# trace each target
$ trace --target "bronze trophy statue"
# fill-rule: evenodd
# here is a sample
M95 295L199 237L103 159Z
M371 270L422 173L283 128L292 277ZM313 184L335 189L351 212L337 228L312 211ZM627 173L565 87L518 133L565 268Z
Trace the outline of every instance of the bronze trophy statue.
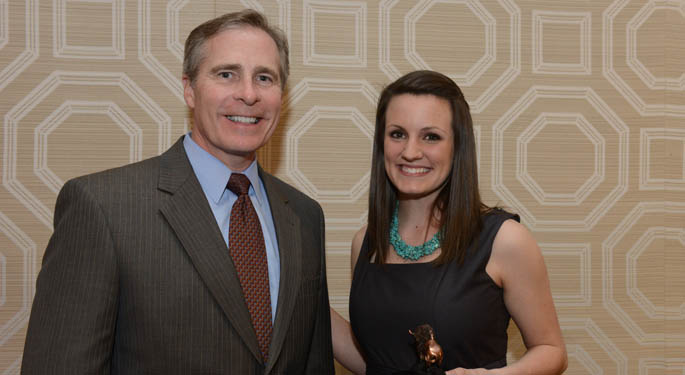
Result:
M419 361L413 370L415 374L420 374L443 375L446 373L440 368L443 358L443 351L441 347L437 342L435 338L435 334L433 328L428 324L422 324L411 330L408 331L415 338L415 346Z

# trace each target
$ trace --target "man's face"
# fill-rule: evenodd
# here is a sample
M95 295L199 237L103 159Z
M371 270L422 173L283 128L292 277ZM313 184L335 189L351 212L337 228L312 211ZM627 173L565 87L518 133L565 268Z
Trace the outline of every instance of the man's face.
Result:
M266 143L274 131L278 122L282 98L281 79L279 75L279 55L276 44L270 36L262 30L250 26L222 31L205 42L204 49L204 59L199 68L195 81L191 83L187 77L183 76L184 96L187 104L194 112L194 127L192 131L192 139L200 146L235 171L241 171L248 167L255 158L257 149Z

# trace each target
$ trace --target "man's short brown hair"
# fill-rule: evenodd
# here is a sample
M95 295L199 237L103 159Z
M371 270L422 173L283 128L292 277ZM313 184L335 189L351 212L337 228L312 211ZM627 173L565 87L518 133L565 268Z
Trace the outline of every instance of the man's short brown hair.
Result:
M191 83L194 83L200 66L205 57L205 42L217 34L223 31L243 27L254 27L264 31L273 39L277 47L279 54L279 72L281 84L281 88L284 88L289 74L289 49L287 39L285 35L279 28L271 26L265 16L255 10L249 9L237 12L228 13L203 23L192 30L185 42L183 69L183 74L187 76Z

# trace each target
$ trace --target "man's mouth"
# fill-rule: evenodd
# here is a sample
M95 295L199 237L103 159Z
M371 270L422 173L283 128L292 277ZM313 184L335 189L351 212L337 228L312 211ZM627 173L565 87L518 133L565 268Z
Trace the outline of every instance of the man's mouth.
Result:
M259 120L259 118L255 117L239 116L235 116L229 115L225 117L234 122L249 124L256 124Z

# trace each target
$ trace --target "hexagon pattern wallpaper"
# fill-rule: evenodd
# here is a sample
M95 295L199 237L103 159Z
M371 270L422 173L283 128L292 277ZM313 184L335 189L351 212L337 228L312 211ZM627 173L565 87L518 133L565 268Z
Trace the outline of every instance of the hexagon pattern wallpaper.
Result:
M548 267L554 299L570 359L567 374L685 374L685 186L685 0L606 0L578 1L484 0L353 1L339 0L252 0L230 1L180 0L0 0L0 113L2 121L0 207L0 374L18 374L30 309L44 249L51 234L54 204L60 187L70 178L147 158L161 153L193 126L182 96L181 71L184 39L194 26L221 13L247 8L259 9L286 32L291 45L291 71L281 122L270 142L258 154L262 166L318 201L325 210L328 278L331 305L346 316L350 283L350 238L366 221L375 105L382 87L403 74L416 69L435 69L448 75L462 87L473 111L481 189L487 205L499 205L519 214L538 241ZM514 362L526 349L514 324L510 329L509 360Z

